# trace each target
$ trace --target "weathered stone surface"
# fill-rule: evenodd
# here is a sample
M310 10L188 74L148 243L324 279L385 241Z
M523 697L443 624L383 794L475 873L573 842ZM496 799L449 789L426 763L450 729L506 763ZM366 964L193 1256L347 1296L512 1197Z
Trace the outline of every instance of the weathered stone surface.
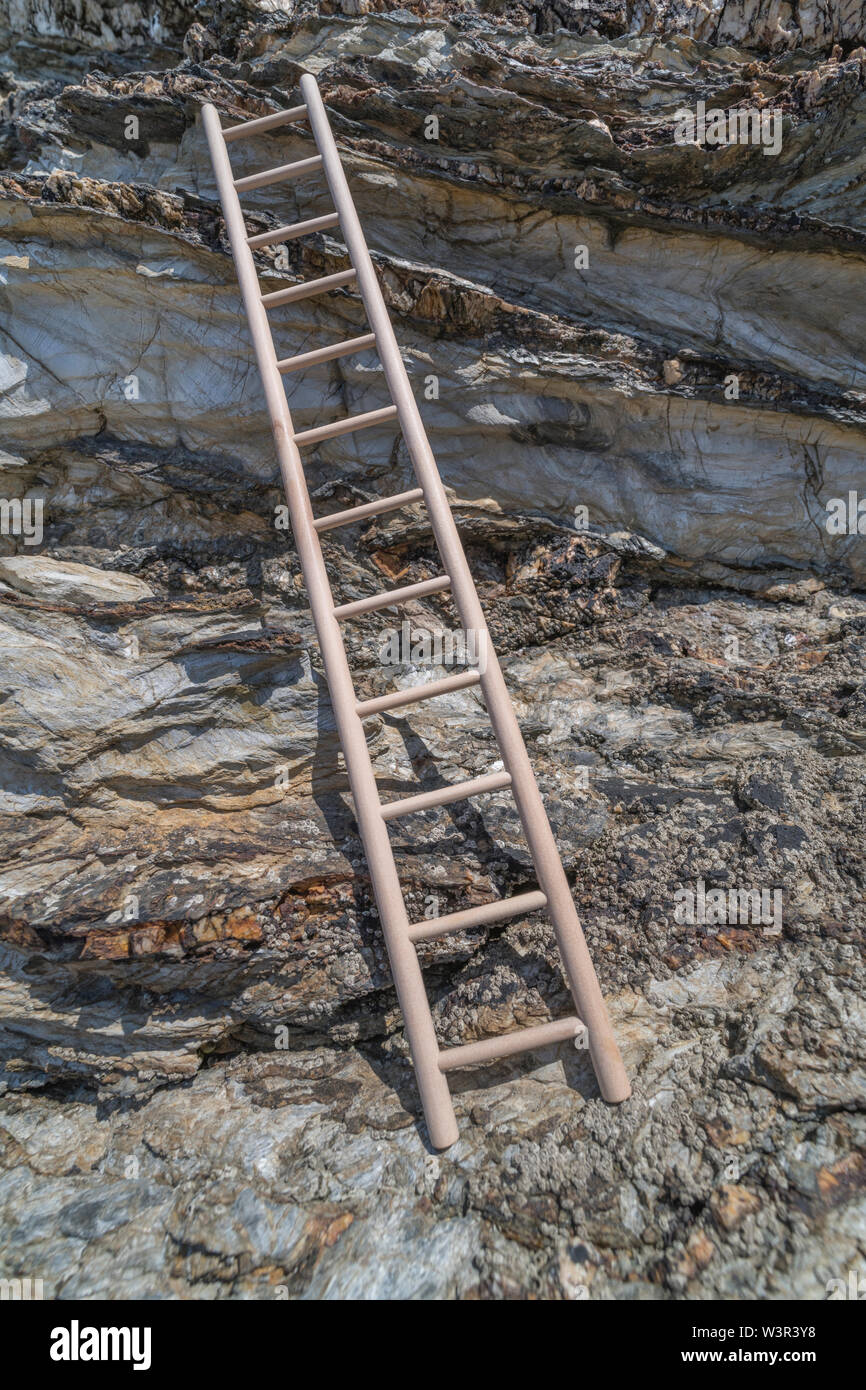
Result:
M568 3L238 6L212 17L183 6L16 4L0 5L10 39L2 67L0 299L3 303L0 582L0 1010L0 1271L36 1275L63 1297L816 1298L865 1259L863 986L866 679L863 536L826 531L826 503L863 485L863 7ZM444 1156L429 1152L291 535L279 526L274 457L198 116L211 99L229 122L294 102L303 70L318 74L636 1089L626 1107L603 1106L583 1055L563 1048L455 1076L461 1142ZM424 944L421 953L438 1033L445 1046L540 1021L570 1008L547 922L537 917ZM502 794L405 820L392 833L412 919L531 888L533 870L511 799ZM480 698L467 690L365 723L384 798L490 771L498 756ZM346 601L440 571L424 509L417 507L323 539L333 584ZM329 441L310 453L307 472L321 513L413 485L405 449L387 429ZM448 673L410 650L395 667L381 658L392 636L456 624L449 602L438 598L346 627L360 697ZM299 427L383 404L378 359L360 355L286 381ZM675 111L698 102L783 112L781 152L675 144ZM273 315L280 355L363 331L359 299L344 291ZM679 892L781 892L779 919L690 924L677 914ZM337 232L259 255L268 289L346 266ZM250 198L251 230L327 210L322 183L315 178ZM308 152L299 136L232 146L239 175ZM12 503L43 503L44 538L34 547L8 528Z
M140 599L152 597L154 593L148 585L132 576L73 563L56 561L48 556L24 555L0 559L0 582L9 587L50 602L79 604L100 603L133 603Z
M684 972L678 991L620 996L613 1013L637 1089L629 1105L613 1111L594 1099L585 1064L562 1048L464 1076L457 1091L460 1143L443 1155L431 1155L420 1137L411 1069L397 1056L322 1046L215 1061L186 1086L160 1089L145 1105L97 1114L85 1099L7 1098L0 1113L6 1142L1 1197L4 1224L53 1292L72 1297L407 1298L542 1296L548 1298L825 1297L826 1281L863 1258L863 1114L822 1100L814 1107L765 1074L744 1088L735 1076L766 1031L794 1027L795 999L817 967L853 1006L838 1047L827 1048L824 1080L844 1084L852 1053L864 1047L863 1014L854 1007L851 948L702 963Z
M862 279L863 59L833 52L809 68L805 56L708 49L675 37L616 47L576 39L560 28L552 41L529 38L511 12L478 23L410 14L333 18L303 6L296 18L216 32L224 47L211 68L186 63L157 76L92 74L47 98L24 87L13 121L22 149L5 184L8 272L16 320L5 415L10 440L21 451L99 429L166 448L182 439L235 465L231 441L243 419L243 471L268 477L272 466L269 436L245 338L236 331L238 301L197 112L203 99L215 99L230 119L291 98L305 64L318 72L338 125L358 202L420 391L431 373L439 379L439 397L424 411L443 472L465 497L490 496L489 457L496 452L496 497L567 518L585 504L595 527L628 526L679 557L746 568L780 562L862 576L862 546L823 529L826 503L856 487L864 448L859 286ZM783 147L774 159L750 144L714 149L673 143L675 112L700 100L732 107L755 101L784 113ZM381 373L363 356L289 382L291 404L301 424L318 423L338 406L365 409L382 399ZM407 471L390 435L376 433L323 445L312 462L313 477ZM308 339L351 333L361 319L356 296L342 294L280 312L278 342L289 352ZM328 196L316 177L254 194L244 204L263 222L325 211ZM290 246L290 274L323 273L346 264L340 242L326 236ZM305 152L304 141L283 134L233 146L238 173ZM273 247L260 258L264 272L280 283ZM574 269L577 246L587 247L590 271ZM429 115L439 120L437 140L424 139ZM754 17L737 10L745 42ZM740 381L737 400L725 395L732 374ZM593 27L590 7L575 22ZM665 379L672 360L683 377Z

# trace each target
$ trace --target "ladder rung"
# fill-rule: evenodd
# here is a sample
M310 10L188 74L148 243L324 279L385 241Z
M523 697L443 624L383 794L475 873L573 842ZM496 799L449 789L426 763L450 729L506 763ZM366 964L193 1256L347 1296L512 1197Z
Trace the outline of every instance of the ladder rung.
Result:
M334 344L286 359L277 362L278 370L282 373L287 373L343 356L352 354L374 346L376 341L375 334L371 333Z
M367 612L402 603L450 588L450 576L441 576L434 579L424 581L342 605L334 608L333 613L336 618L343 620Z
M380 423L393 418L397 415L397 407L393 405L340 420L327 425L311 429L295 435L293 440L297 446L311 444Z
M320 168L322 164L322 158L320 154L252 175L247 176L234 180L234 187L238 193L266 186L289 179Z
M222 134L225 141L229 142L245 136L253 136L307 116L307 108L305 104L299 106L274 113L263 117L257 118L223 129Z
M410 925L408 934L411 941L416 942L437 938L469 928L492 924L522 914L528 914L547 906L546 895L538 890L448 914L439 918L426 920Z
M327 292L349 283L357 277L354 267L350 269L293 286L284 290L263 295L261 302L267 308L301 300Z
M578 1017L569 1017L504 1035L444 1050L439 1053L439 1070L445 1073L459 1067L479 1063L528 1051L576 1037L585 1027Z
M386 821L425 809L466 799L475 795L504 788L511 784L511 775L505 771L491 774L464 782L436 789L394 802L384 804L381 808L382 816Z
M397 691L359 703L356 707L358 714L363 717L423 700L478 684L481 678L480 673L476 668L456 675Z
M272 231L248 237L246 242L252 250L286 242L321 230L325 230L339 223L339 213L333 213L282 226Z
M387 498L364 504L326 516L314 521L314 528L321 532L363 520L369 517L401 508L417 501L423 500L423 490L418 488Z

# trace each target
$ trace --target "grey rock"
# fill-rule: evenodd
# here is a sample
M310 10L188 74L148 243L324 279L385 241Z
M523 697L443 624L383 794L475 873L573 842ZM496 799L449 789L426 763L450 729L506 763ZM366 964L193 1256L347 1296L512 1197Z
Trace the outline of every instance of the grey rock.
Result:
M46 601L82 605L97 603L128 603L153 596L153 591L148 584L131 576L74 563L57 561L48 556L11 556L0 560L0 581L12 588Z
M35 5L3 2L0 291L3 307L0 484L0 840L0 1274L39 1277L57 1298L283 1298L818 1299L866 1258L863 968L866 681L863 537L827 532L827 502L861 488L865 427L862 344L864 63L862 6L464 5L234 7L217 18L187 6ZM215 100L226 123L293 103L302 71L317 71L624 1053L636 1095L616 1110L601 1103L585 1054L561 1047L456 1075L460 1142L445 1155L429 1151L291 534L282 529L271 441L200 126L201 102ZM547 922L538 916L425 943L420 957L443 1046L536 1023L571 1008ZM407 819L392 834L412 919L526 890L534 872L511 798L502 794ZM383 798L488 772L499 757L481 701L469 690L364 723ZM440 570L424 508L323 537L335 590L349 600ZM411 486L408 457L389 430L325 442L306 462L317 513ZM771 103L784 117L781 151L676 144L675 112L698 102ZM383 380L374 354L286 380L299 427L382 404ZM381 656L400 620L370 614L346 630L360 698L451 672L409 651L393 666ZM360 301L345 291L274 316L279 355L362 331ZM335 233L259 255L269 289L344 267L346 250ZM779 932L747 914L720 924L680 919L680 894L781 892ZM313 179L250 199L251 230L328 210L324 187ZM232 147L239 175L309 151L286 134ZM44 504L44 538L35 548L6 523L25 502ZM455 626L446 599L401 612L414 632Z

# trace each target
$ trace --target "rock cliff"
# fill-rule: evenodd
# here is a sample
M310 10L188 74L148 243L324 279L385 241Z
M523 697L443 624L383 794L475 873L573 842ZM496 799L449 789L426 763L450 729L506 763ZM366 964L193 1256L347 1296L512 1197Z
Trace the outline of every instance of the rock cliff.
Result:
M0 417L0 837L3 1273L38 1276L64 1297L817 1298L866 1259L863 987L866 542L857 525L866 430L864 358L866 6L532 1L187 4L0 0ZM319 82L578 902L636 1095L618 1110L602 1104L583 1055L561 1048L458 1075L459 1145L438 1157L428 1149L291 535L280 527L273 450L201 127L201 103L214 101L226 124L294 104L304 71ZM548 927L536 917L427 944L422 956L440 1038L450 1044L544 1020L568 1006ZM404 821L392 836L414 917L531 888L533 871L511 800L501 794ZM366 725L383 792L482 774L497 757L481 702L468 690ZM344 600L434 575L439 565L423 509L327 536L328 567ZM322 512L413 486L406 450L388 428L327 441L310 453L308 478ZM379 360L364 353L287 379L290 408L301 429L385 403ZM281 356L364 331L359 297L345 290L273 314ZM774 924L682 922L676 895L699 888L782 894ZM268 289L346 267L338 229L258 253ZM371 614L350 627L349 650L362 697L420 678L411 654L396 670L381 660L390 620ZM778 137L717 145L677 137L683 110L771 115ZM314 176L248 197L251 231L330 210ZM238 176L309 153L303 137L282 132L231 147ZM408 612L414 628L453 627L450 604L434 597Z

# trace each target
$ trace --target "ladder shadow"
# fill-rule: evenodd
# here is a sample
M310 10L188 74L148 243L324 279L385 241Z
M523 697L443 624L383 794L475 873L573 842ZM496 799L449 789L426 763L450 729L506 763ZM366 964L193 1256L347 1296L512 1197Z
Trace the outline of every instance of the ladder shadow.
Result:
M531 1076L536 1072L557 1062L561 1063L565 1085L586 1100L599 1098L600 1092L588 1051L579 1051L566 1042L553 1044L511 1057L449 1073L449 1085L453 1099L466 1093L487 1090Z
M430 778L430 770L436 768L436 760L422 737L414 730L405 717L386 713L384 716L401 737L408 758L419 779L417 788L402 792L406 795L447 787L449 783L436 770L435 777ZM487 829L482 813L474 809L468 800L436 807L436 813L446 813L455 831L463 838L483 836L493 844L493 838Z
M340 781L346 782L346 774L340 769L340 749L338 731L325 677L313 667L312 678L316 687L316 740L311 763L311 785L312 797L322 816L335 843L342 843L348 838L356 839L359 849L363 851L349 794L340 790L338 785Z
M312 796L334 840L341 844L348 838L354 839L361 854L363 850L350 794L339 789L337 784L347 778L339 763L339 742L334 715L325 678L314 669L313 676L317 692L317 738L311 765ZM386 714L385 718L397 728L413 769L428 771L436 764L428 747L404 718ZM462 838L483 836L493 844L493 838L488 831L481 813L470 809L467 802L461 802L458 815L447 805L435 809L447 813L455 832ZM449 785L438 773L435 781L428 779L417 790L428 790ZM502 851L499 858L508 858L507 852Z

